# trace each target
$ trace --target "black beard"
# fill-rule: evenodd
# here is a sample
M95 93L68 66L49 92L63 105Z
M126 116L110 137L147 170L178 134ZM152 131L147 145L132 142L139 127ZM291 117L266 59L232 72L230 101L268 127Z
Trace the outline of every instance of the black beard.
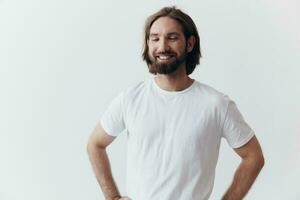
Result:
M177 58L173 61L168 63L169 62L157 62L157 58L158 59L155 55L155 60L151 59L151 63L149 65L149 72L155 74L159 73L160 74L170 74L174 72L185 62L186 58L186 51L185 51ZM173 52L166 52L159 55L163 55L165 54L167 55Z

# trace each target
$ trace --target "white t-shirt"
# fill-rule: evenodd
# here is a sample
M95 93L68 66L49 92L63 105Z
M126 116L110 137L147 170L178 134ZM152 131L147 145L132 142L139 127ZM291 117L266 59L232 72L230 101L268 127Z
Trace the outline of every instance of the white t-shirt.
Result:
M247 143L255 133L245 121L234 102L227 96L209 86L195 80L191 86L181 91L167 91L160 88L153 77L129 88L118 95L111 103L102 116L100 121L105 131L112 136L117 136L125 129L127 133L127 185L127 195L134 200L207 200L212 191L221 138L224 137L232 148L237 148Z

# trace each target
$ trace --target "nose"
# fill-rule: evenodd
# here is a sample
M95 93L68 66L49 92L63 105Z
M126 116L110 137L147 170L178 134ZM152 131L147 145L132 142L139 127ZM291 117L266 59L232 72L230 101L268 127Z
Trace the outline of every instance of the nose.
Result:
M170 47L167 39L161 39L158 46L158 52L163 52L171 50L170 49Z

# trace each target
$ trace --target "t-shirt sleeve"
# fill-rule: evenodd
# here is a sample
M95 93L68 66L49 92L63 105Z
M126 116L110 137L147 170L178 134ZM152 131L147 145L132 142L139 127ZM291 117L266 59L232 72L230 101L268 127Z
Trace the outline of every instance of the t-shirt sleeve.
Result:
M124 111L123 113L124 107L124 102L123 104L124 96L124 92L123 92L118 95L118 96L114 98L105 111L102 116L100 120L100 122L104 130L110 135L115 137L119 135L125 128L124 117Z
M254 132L248 124L247 124L242 115L238 109L234 101L232 100L228 97L228 105L225 117L222 131L222 135L227 141L229 145L233 148L237 148L242 146L248 142L254 135Z

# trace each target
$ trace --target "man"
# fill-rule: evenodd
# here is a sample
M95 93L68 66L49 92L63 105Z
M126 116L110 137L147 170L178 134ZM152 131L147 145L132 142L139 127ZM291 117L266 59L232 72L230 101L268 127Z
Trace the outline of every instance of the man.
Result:
M228 143L241 158L241 162L235 173L233 181L229 188L223 196L222 200L240 200L245 196L259 173L264 164L262 151L253 131L245 121L233 101L227 96L209 86L199 82L189 77L201 58L198 31L192 19L180 10L173 7L165 7L148 18L145 27L145 40L143 56L153 77L125 90L113 100L92 133L88 145L88 152L96 177L107 200L123 200L127 199L140 200L204 200L208 199L212 191L221 138L225 138ZM107 154L105 149L123 129L127 130L128 147L127 152L127 197L122 197L113 179Z

